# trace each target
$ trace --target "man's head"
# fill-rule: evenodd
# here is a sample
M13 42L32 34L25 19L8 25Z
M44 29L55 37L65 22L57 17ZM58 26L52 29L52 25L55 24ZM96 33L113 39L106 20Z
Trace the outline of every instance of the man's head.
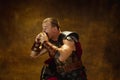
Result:
M60 29L60 25L58 20L54 18L47 18L43 20L43 23L50 22L52 27L57 27L58 31Z
M43 31L48 34L48 37L51 38L56 37L56 36L60 31L60 25L58 20L54 18L47 18L43 20L42 25Z

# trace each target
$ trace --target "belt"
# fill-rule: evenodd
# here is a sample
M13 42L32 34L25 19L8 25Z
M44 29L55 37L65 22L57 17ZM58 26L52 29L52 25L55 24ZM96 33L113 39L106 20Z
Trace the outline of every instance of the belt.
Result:
M58 66L57 69L59 73L59 69L63 69L65 73L66 72L70 72L74 70L76 70L82 67L82 62L80 61L75 62L70 64L67 64L62 66Z

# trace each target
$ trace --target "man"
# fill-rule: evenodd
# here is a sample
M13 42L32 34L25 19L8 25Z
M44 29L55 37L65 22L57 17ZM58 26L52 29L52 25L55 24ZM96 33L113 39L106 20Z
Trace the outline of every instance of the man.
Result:
M43 54L44 53L48 52L50 57L49 59L45 61L45 65L43 67L41 74L41 80L87 80L85 70L82 64L81 58L82 52L81 45L80 47L79 37L77 33L68 31L61 32L60 27L60 25L57 19L51 18L46 18L42 23L42 28L43 28L42 32L37 35L35 41L34 45L33 45L31 53L31 57L35 58Z

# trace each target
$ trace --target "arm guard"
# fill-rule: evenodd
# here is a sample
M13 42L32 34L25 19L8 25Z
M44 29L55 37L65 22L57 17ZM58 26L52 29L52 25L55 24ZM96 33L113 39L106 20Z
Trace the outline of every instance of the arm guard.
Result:
M51 42L45 41L43 44L43 45L49 52L50 57L54 57L56 52L57 52L57 47L50 43Z
M31 50L38 53L38 51L39 53L41 49L39 48L41 44L42 43L36 42L35 41L31 49Z

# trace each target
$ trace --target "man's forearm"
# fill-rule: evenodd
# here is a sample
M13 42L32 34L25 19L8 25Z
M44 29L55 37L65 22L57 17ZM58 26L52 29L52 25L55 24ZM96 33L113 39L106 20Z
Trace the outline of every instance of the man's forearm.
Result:
M48 50L51 57L54 57L55 54L58 48L58 47L55 46L48 41L45 41L43 44L44 47Z
M42 55L47 52L47 49L43 49L45 48L41 49L41 51L39 52L31 51L30 57L31 56L32 58L36 58Z
M45 51L43 47L40 42L34 42L34 43L31 49L31 53L30 56L34 58L35 58L44 53L45 53Z

